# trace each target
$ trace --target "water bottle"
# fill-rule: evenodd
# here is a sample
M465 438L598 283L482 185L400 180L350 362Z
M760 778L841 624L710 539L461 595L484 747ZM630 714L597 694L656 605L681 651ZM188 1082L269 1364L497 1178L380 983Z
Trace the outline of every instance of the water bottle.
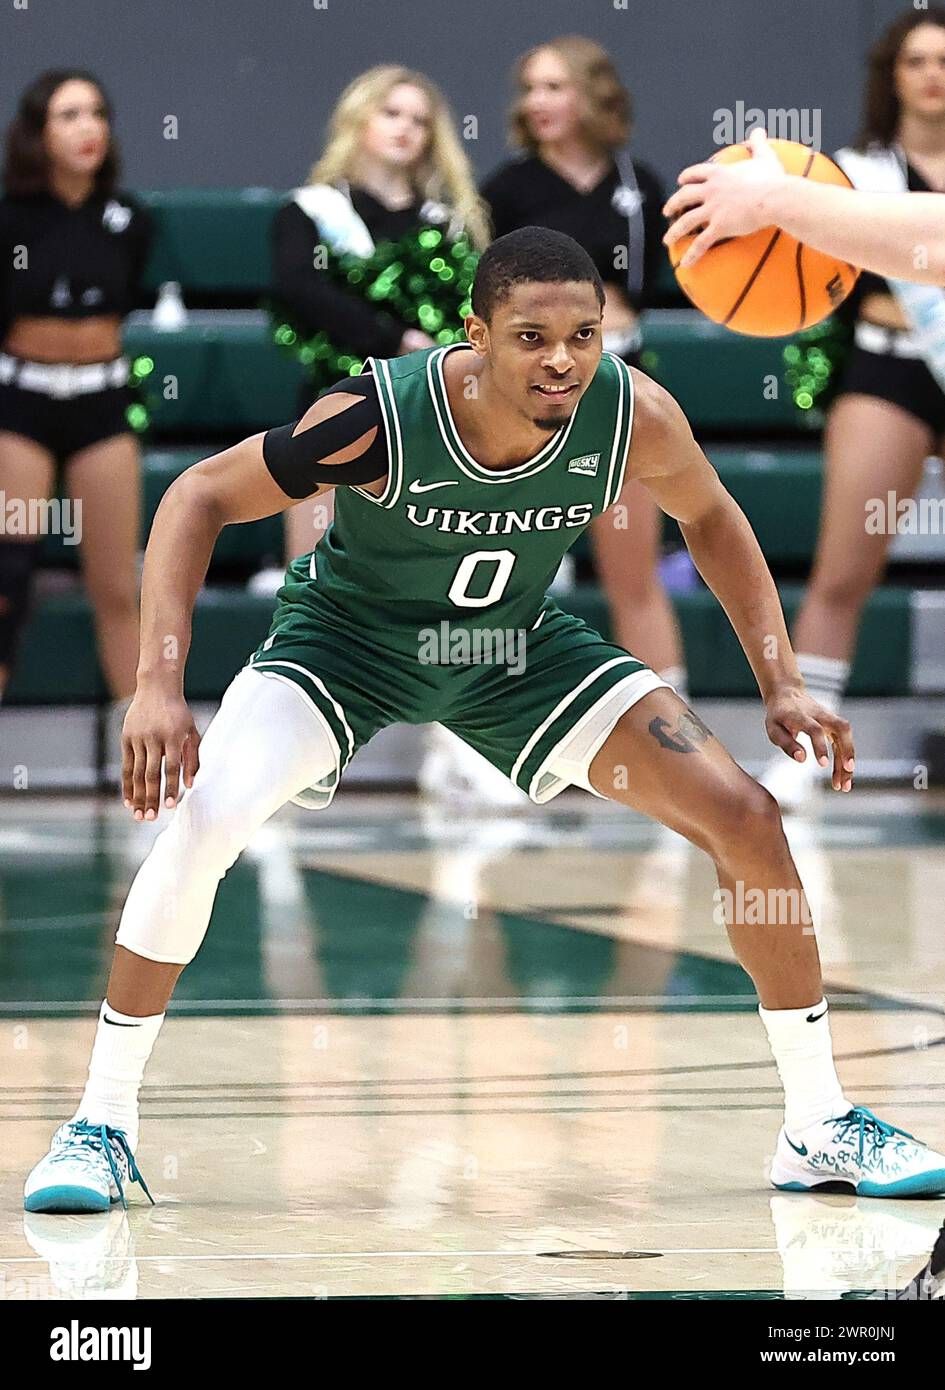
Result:
M183 302L180 282L165 282L160 285L157 301L152 314L152 326L158 331L177 331L184 327L187 321L187 313Z

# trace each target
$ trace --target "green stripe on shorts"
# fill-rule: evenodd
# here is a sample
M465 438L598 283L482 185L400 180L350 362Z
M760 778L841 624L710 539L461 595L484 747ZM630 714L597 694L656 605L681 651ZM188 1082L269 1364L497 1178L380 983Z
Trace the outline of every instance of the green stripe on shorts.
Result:
M613 657L587 675L556 706L526 742L512 768L512 780L528 794L533 777L558 744L567 738L614 686L634 672L646 669L643 663L631 655Z
M339 771L343 771L354 752L355 739L342 706L332 695L322 680L299 663L283 659L264 657L260 659L251 658L248 664L254 669L264 673L268 671L295 684L327 723L340 755L340 766Z

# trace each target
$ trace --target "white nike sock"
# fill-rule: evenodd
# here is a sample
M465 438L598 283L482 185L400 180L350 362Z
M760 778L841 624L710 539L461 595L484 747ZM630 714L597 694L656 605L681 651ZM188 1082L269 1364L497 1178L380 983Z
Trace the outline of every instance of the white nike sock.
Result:
M852 1107L844 1095L834 1064L827 1005L824 999L802 1009L770 1010L759 1004L759 1011L785 1092L785 1126L789 1134L795 1134L814 1124L847 1112Z
M848 680L851 667L849 662L820 656L815 654L798 652L796 658L799 670L809 694L833 713L838 713Z
M110 1007L106 1000L102 1005L84 1093L73 1119L85 1119L95 1123L104 1123L125 1132L132 1152L136 1151L138 1140L138 1095L144 1071L165 1016L135 1017L122 1014Z

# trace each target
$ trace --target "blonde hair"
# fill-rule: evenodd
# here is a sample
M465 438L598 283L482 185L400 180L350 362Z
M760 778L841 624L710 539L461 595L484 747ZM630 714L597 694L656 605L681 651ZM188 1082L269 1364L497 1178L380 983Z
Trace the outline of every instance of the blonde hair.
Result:
M409 173L410 180L419 198L442 202L462 225L465 234L479 251L484 249L490 239L487 216L477 192L472 168L457 135L446 99L436 85L424 75L399 65L378 65L358 76L344 90L332 113L324 151L309 173L309 182L335 185L354 176L362 133L368 121L398 85L410 85L425 93L430 111L430 133L426 150Z
M580 36L564 36L536 45L519 59L515 69L515 77L520 89L524 84L524 70L528 62L541 51L549 50L561 59L584 101L581 127L584 137L602 150L614 152L628 142L632 122L632 98L620 78L614 63L607 50L593 40ZM531 132L524 110L524 93L520 92L511 109L509 125L510 144L536 153L539 143Z

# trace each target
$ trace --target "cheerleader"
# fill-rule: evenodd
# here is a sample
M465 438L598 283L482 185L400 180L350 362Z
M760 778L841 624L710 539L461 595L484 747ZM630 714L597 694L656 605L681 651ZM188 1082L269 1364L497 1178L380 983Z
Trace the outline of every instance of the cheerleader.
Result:
M46 71L24 92L7 133L0 220L0 487L7 506L15 498L28 525L0 533L0 693L7 682L23 625L42 533L39 524L45 500L56 497L57 469L74 510L84 578L93 608L99 657L113 703L111 721L116 743L124 710L134 692L138 645L137 556L140 522L140 461L137 440L128 423L128 363L121 350L121 322L137 300L152 237L151 220L133 197L118 188L119 155L112 131L112 110L99 81L89 73L72 69Z
M398 241L431 226L439 228L449 242L463 237L478 251L488 243L488 223L471 168L457 136L445 97L429 78L402 66L377 66L357 78L345 89L331 118L327 143L305 186L296 190L275 217L272 232L272 295L302 340L324 332L337 350L357 358L394 356L434 345L432 337L329 276L319 261L319 250L369 257L380 241ZM497 770L448 731L435 724L427 730L419 779L420 789L430 798L460 797L500 806L523 803L527 799ZM286 562L313 549L331 522L332 503L309 498L286 514ZM251 583L255 592L274 592L283 582L283 569L261 571ZM297 406L301 417L317 393L318 381L304 382Z
M380 241L395 241L433 225L455 240L464 235L480 251L488 240L487 220L476 190L472 172L456 134L445 98L429 78L397 65L376 66L353 80L344 91L331 117L326 147L303 186L277 212L271 232L273 298L303 340L323 330L338 350L361 359L371 356L390 357L433 345L433 338L415 326L407 324L355 291L335 283L319 263L319 248L368 257ZM312 549L329 522L324 506L309 500L286 514L286 562ZM301 388L297 409L301 417L317 395L317 383L308 379ZM256 577L256 589L282 584L282 569Z
M517 96L510 115L510 139L519 154L492 173L482 187L496 237L525 225L544 225L569 234L590 253L604 281L603 347L639 367L642 342L638 316L654 283L661 257L663 191L652 170L627 155L633 104L610 56L600 45L584 37L561 37L534 48L520 59L516 68ZM596 567L608 597L615 640L645 660L686 699L686 678L678 624L658 574L661 517L647 490L635 484L624 530L618 529L612 516L601 517L589 528Z
M902 284L865 272L845 309L855 317L853 349L826 422L824 487L819 538L809 587L796 620L793 637L799 668L813 696L836 711L846 688L863 609L885 570L891 534L864 524L870 498L912 498L921 480L926 457L945 449L945 350L921 338L917 325L936 318L945 325L945 289ZM945 192L945 10L926 10L904 15L880 38L870 57L863 127L856 146L838 151L835 157L857 188L867 192ZM773 761L762 779L786 809L804 804L821 778L813 756L798 764L780 757Z

